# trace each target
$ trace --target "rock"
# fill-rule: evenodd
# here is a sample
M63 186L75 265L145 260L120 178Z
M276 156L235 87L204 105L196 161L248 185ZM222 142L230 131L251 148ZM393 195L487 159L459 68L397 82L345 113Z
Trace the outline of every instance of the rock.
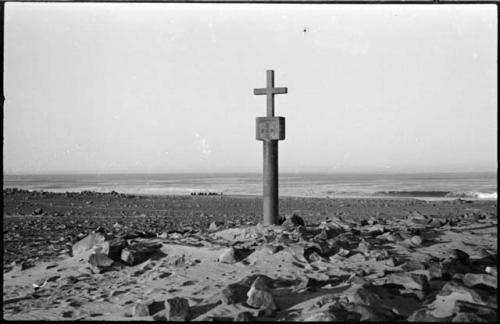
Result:
M344 221L339 217L334 216L325 221L326 222L321 222L320 227L321 228L325 228L342 232L348 232L352 230L352 226L346 222Z
M453 249L453 258L458 260L459 261L463 264L468 264L469 262L469 255L465 252L461 250L457 249Z
M379 224L377 224L372 226L367 229L368 233L369 233L374 236L377 236L383 234L386 230L387 229L383 226Z
M234 248L232 247L228 247L230 248L225 249L219 257L218 260L218 262L230 264L236 263L237 261L236 256L236 252Z
M256 321L256 318L250 312L246 311L245 311L237 314L234 319L235 322L252 322Z
M271 278L265 275L259 274L255 275L251 275L244 278L237 283L249 289L257 279L261 279L260 280L259 284L262 284L269 289L273 288L274 284L274 280Z
M168 238L168 233L164 231L165 232L163 232L159 234L157 234L158 239L159 238L166 239Z
M25 270L31 268L35 266L35 263L32 261L25 261L21 263L21 270Z
M135 317L141 317L150 316L148 304L139 302L135 304L132 312L132 316Z
M327 275L324 280L319 280L311 277L307 277L303 278L295 288L294 291L300 291L306 289L310 291L313 289L315 290L315 289L320 287L326 285L329 278Z
M485 320L479 316L473 313L469 313L459 312L461 313L457 313L453 318L451 322L473 322L471 323L478 322L486 322L486 320Z
M315 236L314 238L317 240L327 240L329 237L326 229L323 228L320 233Z
M423 242L423 240L421 236L416 235L412 237L411 237L409 241L412 246L416 247L420 246Z
M330 239L327 241L330 245L331 247L335 247L339 249L342 248L348 250L352 250L356 248L359 244L360 240L359 236L356 236L351 233L343 233L338 235L334 238Z
M167 321L185 321L189 320L190 315L191 315L189 303L187 299L178 297L174 297L166 300L165 303L165 316Z
M114 262L114 261L105 254L101 253L93 253L89 258L88 262L89 262L92 266L100 268L106 268L111 267Z
M452 312L456 314L461 313L472 313L477 315L485 319L490 322L493 322L497 320L497 309L492 307L487 306L468 302L460 300L455 301L455 306Z
M363 240L358 244L358 248L357 246L356 250L362 253L367 256L369 255L371 246L369 243L364 240Z
M124 248L121 252L121 260L130 265L135 265L143 262L152 257L155 253L159 251L161 244L150 243L144 242L139 242Z
M184 266L188 264L188 260L186 260L186 256L183 254L181 255L168 256L167 258L163 259L163 264L166 265L178 267L180 267Z
M376 307L380 305L380 298L368 288L371 287L363 281L362 277L361 279L358 284L353 280L351 281L352 287L351 285L352 292L345 296L350 303L367 305L372 307Z
M317 313L310 316L304 319L305 322L333 322L337 320L334 314L329 313L331 312L325 311L323 312Z
M308 233L308 231L306 227L301 225L295 228L295 232L297 235L304 234Z
M223 226L224 223L222 222L215 221L213 222L209 225L208 231L213 232L219 230L221 226Z
M453 315L455 306L457 301L465 301L471 303L486 304L482 301L482 297L477 292L454 281L450 281L445 284L436 296L434 301L427 307L433 310L429 312L435 317L440 318L445 318L449 317Z
M491 267L487 266L485 269L485 272L496 277L497 277L497 268L495 267Z
M274 254L278 253L279 251L283 250L283 247L279 245L265 244L267 245L262 246L262 251L264 251L268 253L273 255Z
M398 234L400 233L395 233L393 234L389 232L386 232L386 233L376 236L377 239L382 240L386 240L391 242L395 242L403 240L403 238Z
M425 308L421 308L416 311L410 315L407 319L408 322L442 322L443 320L432 315L429 310Z
M320 254L316 251L314 251L314 250L310 252L312 253L308 253L306 258L308 262L313 262L322 260L322 258Z
M272 293L268 289L267 281L260 277L255 280L247 294L248 298L247 299L247 304L252 307L265 310L267 314L273 313L277 308Z
M43 210L42 208L38 208L34 210L32 214L35 215L41 215L43 214Z
M110 239L108 246L108 250L107 255L112 259L117 261L120 260L122 250L128 246L128 244L126 240L121 238L116 238L111 240Z
M295 242L291 239L290 238L289 234L283 233L279 233L276 238L276 242L281 243L287 245Z
M448 279L448 280L453 278L458 275L463 275L471 271L471 269L468 265L464 265L463 263L456 259L450 259L443 261L441 264L442 268L443 278Z
M431 279L438 279L442 278L443 274L443 270L441 265L437 262L431 260L431 261L428 262L428 268L429 274Z
M247 297L247 294L250 288L241 284L237 283L233 283L225 287L222 291L223 301L227 304L234 304L241 303L245 301Z
M380 322L387 321L387 318L381 314L373 307L367 305L359 304L348 304L344 306L345 310L351 313L360 314L360 318L356 320L359 321Z
M73 243L72 250L73 256L75 256L92 249L97 245L103 243L106 239L106 231L99 227L97 230L93 231L88 235L79 241L74 244Z
M442 226L447 222L445 221L441 221L440 219L436 218L432 218L431 221L430 219L426 225L426 226L430 228L437 228Z
M340 248L338 252L334 255L336 256L347 257L351 254L351 251L346 249Z
M455 274L465 274L471 272L471 267L469 263L469 255L463 251L458 249L454 249L448 257L441 263L443 271L443 276L446 278L453 278Z
M155 314L165 309L165 304L163 301L159 301L149 300L151 301L141 302L137 302L134 306L133 310L132 311L132 316L137 317L141 317L150 316Z
M408 289L424 290L425 291L429 289L427 278L425 275L421 274L410 273L404 272L396 272L388 275L382 278L376 279L375 284L394 284L403 286Z
M408 220L416 224L425 225L429 220L429 218L427 216L423 215L416 211L412 211L407 217Z
M420 262L415 260L411 260L405 263L401 266L404 271L408 271L421 270L425 269L425 266Z
M305 223L303 219L295 213L291 214L293 215L287 215L285 219L281 224L283 227L290 228L301 226L305 226Z
M478 285L484 285L492 288L497 289L498 285L497 284L497 277L490 275L484 274L480 274L468 273L464 275L463 279L462 279L464 284L468 287L472 287Z
M95 245L94 250L96 253L100 253L105 254L112 259L116 261L120 261L121 259L121 253L124 248L128 246L128 244L126 240L122 238L119 237L114 239L102 242Z
M395 262L394 258L391 257L389 258L386 260L385 260L384 264L390 267L394 267L396 266L396 262Z

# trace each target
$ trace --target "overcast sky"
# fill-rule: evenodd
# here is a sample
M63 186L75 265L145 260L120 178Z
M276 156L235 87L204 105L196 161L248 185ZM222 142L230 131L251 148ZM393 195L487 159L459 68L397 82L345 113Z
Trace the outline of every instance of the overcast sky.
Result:
M265 96L253 96L253 88L265 86L266 69L275 69L275 86L288 86L288 94L276 96L276 114L286 117L286 139L279 144L280 172L348 172L497 171L497 66L497 8L493 5L403 5L370 5L122 4L5 3L5 38L4 173L211 172L262 172L262 142L255 140L255 117L265 115Z

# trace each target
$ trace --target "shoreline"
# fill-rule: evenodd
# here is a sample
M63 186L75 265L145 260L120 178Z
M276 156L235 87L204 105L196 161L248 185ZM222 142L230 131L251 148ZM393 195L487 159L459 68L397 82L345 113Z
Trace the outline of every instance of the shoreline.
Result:
M260 194L227 194L216 192L212 192L208 191L204 192L176 193L169 194L161 193L154 194L138 193L130 193L115 191L77 190L70 191L61 189L59 190L25 189L14 187L4 187L3 191L24 191L32 193L63 194L94 194L98 195L105 194L116 194L128 196L151 197L204 197L208 196L213 197L250 198L258 198L263 196ZM381 200L405 200L440 201L497 201L497 198L460 197L456 197L452 196L448 197L435 196L387 195L355 195L340 195L334 196L327 194L325 195L318 196L310 195L280 195L279 198L288 199L298 198L305 199L343 199L364 200L368 199Z

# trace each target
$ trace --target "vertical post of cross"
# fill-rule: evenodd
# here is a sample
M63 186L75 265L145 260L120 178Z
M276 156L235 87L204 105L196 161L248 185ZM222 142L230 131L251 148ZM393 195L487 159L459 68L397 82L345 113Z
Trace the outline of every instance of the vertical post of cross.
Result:
M274 102L275 104L274 98L274 94L270 94L272 95L267 95L267 106L266 104L267 112L267 117L274 117ZM269 89L273 89L274 87L274 71L272 70L268 70L266 71L267 77L267 85L266 90Z
M267 117L257 117L257 139L263 141L263 223L266 225L278 224L279 214L278 170L278 140L282 140L285 138L284 117L274 117L274 94L287 94L287 88L283 87L279 88L274 87L274 70L267 70L267 77L266 88L254 89L254 95L267 95Z

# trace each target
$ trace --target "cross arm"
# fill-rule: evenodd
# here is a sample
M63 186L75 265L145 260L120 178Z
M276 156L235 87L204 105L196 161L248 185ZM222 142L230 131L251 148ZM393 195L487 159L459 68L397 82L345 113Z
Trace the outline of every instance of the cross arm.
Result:
M287 94L287 87L276 87L278 88L273 88L272 91L273 94Z
M260 88L258 89L254 89L254 95L266 95L267 93L267 89L265 88Z
M254 95L258 95L277 94L287 94L287 88L285 87L280 87L276 88L272 88L270 89L266 88L262 88L254 89Z

